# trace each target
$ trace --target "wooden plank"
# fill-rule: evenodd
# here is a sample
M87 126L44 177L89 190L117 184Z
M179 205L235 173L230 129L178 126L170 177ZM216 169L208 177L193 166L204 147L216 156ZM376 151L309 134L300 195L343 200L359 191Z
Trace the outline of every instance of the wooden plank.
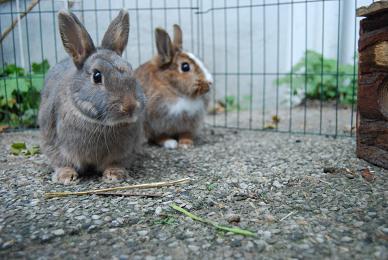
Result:
M388 1L377 1L366 7L365 6L363 7L358 8L356 12L357 16L362 17L369 17L377 14L388 10Z
M368 7L358 9L357 14L366 18L360 21L359 58L358 92L357 135L357 156L369 162L388 169L388 1L376 2Z
M357 156L371 163L384 168L388 169L388 153L387 151L374 146L370 146L362 144L358 144L357 149Z
M383 120L383 114L381 111L381 107L379 101L379 92L380 87L384 87L388 80L388 74L378 74L359 74L358 101L358 110L360 114L361 118L373 119L374 120Z

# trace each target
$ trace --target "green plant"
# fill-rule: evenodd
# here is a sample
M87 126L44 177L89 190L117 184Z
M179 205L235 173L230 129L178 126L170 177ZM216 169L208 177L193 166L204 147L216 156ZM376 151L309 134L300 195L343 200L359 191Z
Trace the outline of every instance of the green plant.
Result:
M211 191L217 188L217 184L215 183L211 183L207 185L206 186L207 190L210 191Z
M37 109L38 111L40 100L40 90L42 89L44 81L44 75L49 68L49 64L47 60L43 60L42 63L32 63L31 68L31 73L26 73L24 69L16 66L15 64L10 64L4 67L0 71L0 124L8 124L12 126L19 126L32 127L36 125Z
M338 63L336 59L330 59L326 58L321 54L311 50L307 50L305 54L293 67L291 72L284 76L276 80L279 85L291 86L291 76L292 78L292 95L299 95L305 91L304 98L314 100L316 99L325 101L334 100L338 97L340 103L345 104L352 104L356 102L357 90L357 76L353 75L358 72L353 65L336 63ZM337 84L338 86L338 93L337 90Z
M175 220L175 216L171 215L166 215L168 216L165 216L157 220L153 221L153 224L156 225L176 225L177 223L176 218Z
M245 95L241 97L241 100L239 100L234 96L226 96L224 99L225 104L224 102L225 107L228 112L232 111L241 110L247 110L250 108L250 104L252 99L252 96L250 95Z

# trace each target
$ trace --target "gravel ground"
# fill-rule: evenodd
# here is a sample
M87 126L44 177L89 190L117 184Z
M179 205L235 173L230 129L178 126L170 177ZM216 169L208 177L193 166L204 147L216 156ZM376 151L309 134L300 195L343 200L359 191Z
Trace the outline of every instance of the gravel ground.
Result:
M206 129L195 148L185 151L166 151L157 147L145 146L146 155L131 168L132 175L127 183L143 183L191 177L193 182L179 186L162 188L156 191L165 194L160 198L116 197L87 196L45 199L44 192L52 191L81 190L113 186L100 182L99 176L85 177L75 186L62 186L51 183L50 170L44 155L29 157L9 155L9 145L15 141L25 141L29 145L39 142L37 131L0 134L0 259L19 258L45 259L62 258L164 259L272 258L277 259L293 258L368 259L388 259L388 231L387 196L388 171L371 165L355 157L355 141L350 138L333 139L322 136L303 136L262 132L238 131L219 129ZM169 205L173 202L196 214L223 224L233 225L256 232L257 237L247 237L216 231L213 227L194 221L171 209ZM361 178L362 170L369 167L376 177L372 183Z
M262 109L256 109L251 112L248 110L234 111L208 116L205 121L210 125L214 126L242 128L261 129L265 128L271 125L275 126L272 120L273 116L278 115L278 129L281 131L290 131L300 133L310 133L328 135L338 135L349 136L355 134L356 118L356 111L350 106L345 106L339 105L337 108L335 103L331 102L325 102L321 108L319 102L314 101L309 103L307 106L301 105L290 108L282 106L276 112L276 108L268 107L263 115Z

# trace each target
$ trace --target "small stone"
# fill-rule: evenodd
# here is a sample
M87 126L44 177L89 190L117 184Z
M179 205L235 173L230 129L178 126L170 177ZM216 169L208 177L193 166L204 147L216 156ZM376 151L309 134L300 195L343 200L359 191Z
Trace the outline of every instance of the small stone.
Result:
M194 251L192 252L197 252L201 249L197 246L193 245L188 245L189 250Z
M231 246L234 247L240 247L241 245L241 240L233 239L231 242Z
M119 260L128 260L129 258L129 256L127 255L120 255L119 258Z
M241 189L247 189L249 186L245 183L240 183L239 185Z
M388 234L388 228L384 227L380 229L382 230L381 231L386 234Z
M99 219L98 219L94 221L94 224L97 225L102 225L103 223L103 221Z
M159 216L162 212L162 209L159 205L155 210L155 215Z
M138 234L141 236L146 236L149 232L146 230L142 230L137 232L139 233Z
M353 241L353 239L351 237L345 236L343 237L342 237L340 241L343 242L348 243Z
M114 220L111 222L112 226L116 227L120 226L120 223L116 220Z
M39 204L40 200L38 199L35 199L31 200L30 204L31 206L35 206Z
M354 226L358 228L362 226L362 225L365 223L361 221L357 221L353 223Z
M169 244L168 243L168 247L170 247L174 248L178 246L178 242L176 241L173 242Z
M263 252L265 249L267 245L265 241L261 240L256 240L253 242L257 245L256 250L258 252Z
M113 219L109 216L105 216L104 219L105 222L109 222Z
M240 222L240 216L236 214L230 213L232 214L227 215L226 218L229 223L236 223Z
M100 219L100 216L98 215L92 215L92 219L95 220Z
M66 211L66 213L70 214L71 213L75 211L75 208L68 208Z
M280 188L284 185L281 184L276 180L273 182L273 186L277 188Z
M8 248L14 245L15 244L15 240L11 240L6 242L2 245L3 250L4 249Z
M86 216L81 215L79 216L78 216L73 217L77 220L82 220L86 219Z
M367 215L371 217L373 217L377 216L377 213L375 212L368 212Z
M218 244L221 244L225 241L223 239L219 238L217 238L216 241Z
M253 248L254 246L254 244L250 241L248 241L245 245L245 249L249 250Z
M52 233L57 236L60 236L65 234L65 231L62 229L56 229L58 230L53 230Z
M264 231L262 237L266 240L270 239L272 235L270 231Z

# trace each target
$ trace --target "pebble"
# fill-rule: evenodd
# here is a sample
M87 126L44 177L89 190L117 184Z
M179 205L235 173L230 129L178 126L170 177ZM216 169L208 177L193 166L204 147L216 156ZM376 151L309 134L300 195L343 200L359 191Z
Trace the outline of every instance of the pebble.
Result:
M188 245L188 247L191 251L196 252L198 252L200 249L200 247L193 245Z
M92 219L95 220L101 219L100 218L100 216L98 215L92 215Z
M138 234L141 236L146 236L149 232L146 230L142 230L137 232L139 233Z
M351 237L345 236L343 237L342 237L340 241L343 242L348 243L353 241L353 239Z
M241 189L245 189L244 190L248 188L249 186L245 183L240 183L239 185Z
M256 251L260 253L261 252L262 252L266 249L267 243L263 240L254 240L254 242L256 245Z
M162 207L158 206L159 207L156 207L155 211L155 215L159 216L162 212Z
M10 240L8 241L4 243L3 242L2 248L5 249L10 247L14 245L15 244L15 240Z
M262 237L266 240L270 239L272 235L270 231L264 231L262 235Z
M240 216L236 214L230 213L232 214L228 214L226 217L227 221L230 223L236 223L240 222Z
M388 234L388 228L386 227L382 227L380 230L386 234Z
M283 187L282 183L281 185L276 179L273 183L273 186L277 188L279 188Z
M244 245L246 246L244 246L246 250L249 250L253 248L254 246L254 244L250 241L249 241Z
M68 208L66 211L66 213L70 214L71 213L75 211L75 208Z
M65 231L62 229L56 229L58 230L53 230L52 233L57 236L60 236L65 234Z

